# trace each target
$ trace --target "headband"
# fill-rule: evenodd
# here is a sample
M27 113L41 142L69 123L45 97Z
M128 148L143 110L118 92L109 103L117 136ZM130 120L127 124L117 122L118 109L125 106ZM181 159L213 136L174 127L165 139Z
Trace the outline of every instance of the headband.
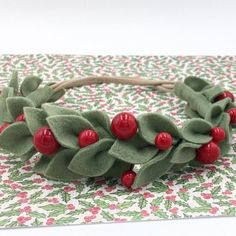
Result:
M27 76L19 86L17 71L13 73L8 86L2 89L0 97L0 148L20 157L23 161L27 161L37 153L40 157L38 161L33 168L33 171L50 179L65 181L72 181L84 177L95 177L99 176L120 178L122 184L128 188L133 189L153 181L169 172L179 171L188 165L196 166L212 164L229 151L232 139L232 130L236 125L236 107L233 94L219 85L214 85L203 79L192 76L186 78L183 82L179 82L122 77L94 76L81 79L75 79L42 85L42 80L36 76ZM172 94L187 102L184 111L189 118L180 129L171 119L155 112L142 113L136 117L128 112L121 112L110 119L106 113L98 110L81 112L62 107L53 103L63 96L67 89L86 85L108 83L127 84L145 86L153 86L158 90Z

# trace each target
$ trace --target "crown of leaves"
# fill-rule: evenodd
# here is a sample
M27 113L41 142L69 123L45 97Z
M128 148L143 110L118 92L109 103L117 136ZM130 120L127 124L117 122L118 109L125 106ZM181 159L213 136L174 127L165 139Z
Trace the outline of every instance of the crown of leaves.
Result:
M225 111L236 106L231 100L227 98L217 102L213 102L216 97L224 91L223 87L212 85L208 81L194 77L187 77L184 82L176 82L173 92L181 99L188 101L184 112L191 119L184 123L183 128L179 128L168 118L155 112L140 114L137 118L138 132L131 140L120 140L115 138L110 129L110 120L107 114L98 110L82 112L68 109L52 104L66 92L62 89L56 92L52 89L51 84L40 86L42 81L39 77L33 76L26 77L19 87L17 73L14 72L8 86L2 90L0 98L0 120L2 124L6 122L11 124L0 134L0 147L20 157L25 162L38 152L33 145L33 135L39 127L49 126L61 147L57 153L49 156L43 154L32 170L48 178L65 181L75 180L82 176L93 177L97 176L114 177L120 177L124 171L133 169L134 165L141 165L132 187L135 188L154 180L170 171L177 171L188 165L200 164L196 162L196 150L204 144L208 143L212 138L209 134L212 127L222 127L226 134L226 139L219 144L222 156L229 151L232 138L232 127L229 116ZM99 141L84 148L79 147L77 141L78 133L85 129L94 129L99 135ZM155 136L162 131L172 134L173 144L171 148L165 151L158 150L154 142ZM14 122L19 114L24 114L26 122Z

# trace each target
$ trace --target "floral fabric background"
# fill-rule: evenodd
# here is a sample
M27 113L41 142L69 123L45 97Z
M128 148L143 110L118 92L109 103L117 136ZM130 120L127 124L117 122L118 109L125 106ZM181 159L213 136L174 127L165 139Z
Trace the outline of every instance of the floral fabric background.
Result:
M70 183L51 181L32 173L32 167L38 157L36 156L27 163L22 163L20 159L0 150L0 227L40 226L74 224L168 219L194 217L219 216L236 216L236 147L233 143L230 153L222 158L214 165L210 165L204 168L186 168L180 173L171 173L148 185L130 192L119 184L119 180L98 178L80 179ZM139 76L147 79L182 80L189 75L194 75L208 79L215 83L221 83L228 89L236 94L236 57L180 57L146 56L86 56L64 55L0 55L0 88L7 83L12 70L18 70L20 79L30 74L38 75L43 78L45 83L52 81L65 80L93 75ZM122 111L129 111L135 114L152 111L160 111L174 120L179 127L186 118L184 114L184 102L168 94L157 91L151 87L143 87L124 85L102 84L81 87L68 91L64 98L57 102L62 105L83 111L87 110L98 109L108 112L111 118L115 114Z

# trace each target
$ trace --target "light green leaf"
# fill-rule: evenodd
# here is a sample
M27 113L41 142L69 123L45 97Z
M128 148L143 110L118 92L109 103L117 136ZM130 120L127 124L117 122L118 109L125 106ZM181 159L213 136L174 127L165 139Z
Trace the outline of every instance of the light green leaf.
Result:
M43 80L36 76L29 76L25 78L22 83L20 87L20 90L23 95L24 96L26 97L27 96L38 88L42 81Z
M41 175L45 175L45 170L46 172L47 167L52 159L52 156L48 157L50 156L41 155L40 159L34 166L32 170L36 173Z
M189 105L188 104L185 106L185 110L184 111L187 117L188 116L190 118L200 118L199 114L195 111L191 109Z
M24 113L26 121L27 124L30 131L32 135L40 128L44 126L48 126L46 119L47 117L46 113L41 109L30 107L25 107L24 109Z
M0 146L4 149L18 156L24 155L25 154L32 150L33 146L32 137L27 126L24 122L17 122L13 124L12 124L5 129L0 135Z
M11 88L4 88L2 91L0 98L0 121L4 123L5 122L12 122L14 120L9 111L7 107L6 99L9 97L12 97L14 94L14 92L13 88L9 87Z
M112 166L114 164L115 158L106 151L111 147L112 143L113 145L113 140L109 139L103 139L95 143L84 148L81 148L71 161L69 166L68 168L72 171L80 175L85 176L91 177L100 176L107 172Z
M209 108L209 109L205 116L205 120L211 122L213 126L217 126L222 119L223 112L224 112L221 106L216 103L214 104L210 107Z
M63 146L67 148L75 149L79 149L78 140L78 136L80 132L86 129L94 129L93 127L87 120L80 116L70 115L56 115L47 118L47 121L49 125L52 130L54 135L59 143Z
M224 88L220 87L222 86L216 85L204 90L202 93L208 100L212 102L217 96L223 92L224 92Z
M61 115L78 115L79 117L80 113L75 111L71 109L66 108L58 106L59 105L55 105L48 103L46 103L42 105L43 110L47 113L48 116Z
M10 81L8 85L8 86L13 88L14 90L14 91L15 96L18 92L19 87L18 78L18 73L17 71L13 71Z
M184 81L184 83L197 92L201 91L207 87L212 86L208 81L195 76L191 76L187 77Z

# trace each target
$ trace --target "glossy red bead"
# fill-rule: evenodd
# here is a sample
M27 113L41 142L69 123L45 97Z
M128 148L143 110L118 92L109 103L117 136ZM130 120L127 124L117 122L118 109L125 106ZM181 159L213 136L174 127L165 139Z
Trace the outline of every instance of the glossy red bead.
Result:
M211 129L211 133L210 134L212 137L212 141L216 142L216 143L224 141L226 136L224 129L220 127L215 127Z
M131 188L131 187L134 182L136 175L137 174L133 171L131 170L127 170L129 171L124 172L121 177L121 181L122 185L126 186L127 188Z
M117 114L113 119L111 125L111 130L114 135L117 139L126 140L131 139L137 132L138 127L136 119L131 113L125 112L124 112Z
M19 114L15 120L15 122L25 122L25 118L24 114L20 114L20 116Z
M230 122L232 125L236 125L236 108L232 108L228 110L227 113L229 114L230 118Z
M45 126L47 127L42 127L38 129L35 133L33 137L33 142L36 149L41 153L47 155L51 155L55 153L59 150L60 146L60 145L57 141L52 131L49 127Z
M0 133L1 133L11 124L9 123L4 123L4 124L0 126Z
M204 164L213 164L217 159L220 155L220 149L218 145L214 142L212 141L208 143L203 145L197 150L197 154L196 159L200 162Z
M98 135L94 130L88 130L90 129L86 130L85 130L79 133L78 139L78 143L81 148L82 148L97 142L99 140L99 136Z
M235 99L234 100L234 95L229 91L225 91L219 95L215 98L215 102L216 101L222 100L226 98L230 98L233 103Z
M172 146L173 140L172 136L167 132L160 132L160 133L156 135L155 139L155 143L156 147L160 150L166 150L170 148Z

